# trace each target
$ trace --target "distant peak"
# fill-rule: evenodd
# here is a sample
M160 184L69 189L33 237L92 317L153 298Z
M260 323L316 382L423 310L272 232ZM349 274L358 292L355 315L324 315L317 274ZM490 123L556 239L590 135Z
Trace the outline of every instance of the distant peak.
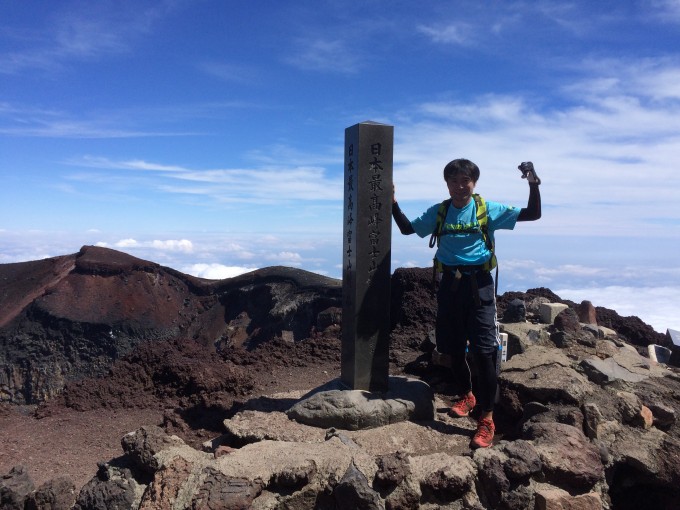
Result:
M96 274L114 274L134 270L139 270L150 271L160 267L158 264L129 255L129 254L108 248L86 245L81 248L76 259L76 269L81 272Z

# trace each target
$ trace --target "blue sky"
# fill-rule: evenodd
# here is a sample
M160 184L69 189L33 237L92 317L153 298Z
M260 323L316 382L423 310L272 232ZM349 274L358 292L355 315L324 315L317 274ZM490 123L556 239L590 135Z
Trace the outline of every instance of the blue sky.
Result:
M488 199L523 207L529 192L516 167L521 161L532 160L542 180L543 219L497 235L501 292L544 286L567 298L616 309L621 315L637 315L660 331L680 328L680 206L680 0L608 1L289 1L21 1L0 2L0 264L74 253L85 243L107 246L199 276L219 279L264 266L289 265L341 278L344 129L367 119L395 126L394 179L401 208L412 218L447 196L441 172L447 162L460 156L476 161L482 172L476 190ZM426 240L400 234L394 229L391 267L430 266L432 255Z

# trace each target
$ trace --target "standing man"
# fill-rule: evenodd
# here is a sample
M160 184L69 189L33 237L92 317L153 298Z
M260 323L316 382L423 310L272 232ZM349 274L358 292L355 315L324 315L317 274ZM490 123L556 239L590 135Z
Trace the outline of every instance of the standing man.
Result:
M494 250L494 231L501 229L513 230L517 221L533 221L541 218L540 181L531 162L524 162L518 167L529 184L529 197L527 207L521 209L485 200L472 193L481 174L477 165L466 159L456 159L447 164L443 173L451 199L434 205L412 222L402 212L394 197L393 202L393 217L402 234L407 235L415 233L421 237L431 236L430 246L438 245L434 260L437 277L440 281L437 297L436 342L438 351L451 357L451 377L457 384L463 397L453 404L449 414L458 417L468 416L479 402L481 414L471 444L473 448L491 446L494 434L493 409L497 386L497 372L496 368L499 339L496 312L496 291L491 271L496 265ZM468 341L478 369L478 386L473 394L470 368L465 358Z

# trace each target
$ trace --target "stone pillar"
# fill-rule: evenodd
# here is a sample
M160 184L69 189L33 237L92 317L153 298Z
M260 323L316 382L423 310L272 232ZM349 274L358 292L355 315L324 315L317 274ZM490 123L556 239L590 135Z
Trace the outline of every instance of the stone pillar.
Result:
M389 366L391 248L391 232L393 144L393 126L366 121L348 128L345 132L344 185L343 302L341 368L341 381L350 389L384 392L388 390Z

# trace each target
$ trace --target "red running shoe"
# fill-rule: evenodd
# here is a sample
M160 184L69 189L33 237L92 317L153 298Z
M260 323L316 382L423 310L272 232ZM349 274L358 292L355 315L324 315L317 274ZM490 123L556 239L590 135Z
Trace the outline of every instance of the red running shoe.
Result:
M465 395L462 399L453 404L450 410L450 415L457 417L463 417L468 416L470 412L474 408L476 404L476 400L473 394L470 393Z
M486 448L491 447L495 431L495 427L492 419L487 419L483 418L479 420L476 432L472 439L471 446L475 448Z

